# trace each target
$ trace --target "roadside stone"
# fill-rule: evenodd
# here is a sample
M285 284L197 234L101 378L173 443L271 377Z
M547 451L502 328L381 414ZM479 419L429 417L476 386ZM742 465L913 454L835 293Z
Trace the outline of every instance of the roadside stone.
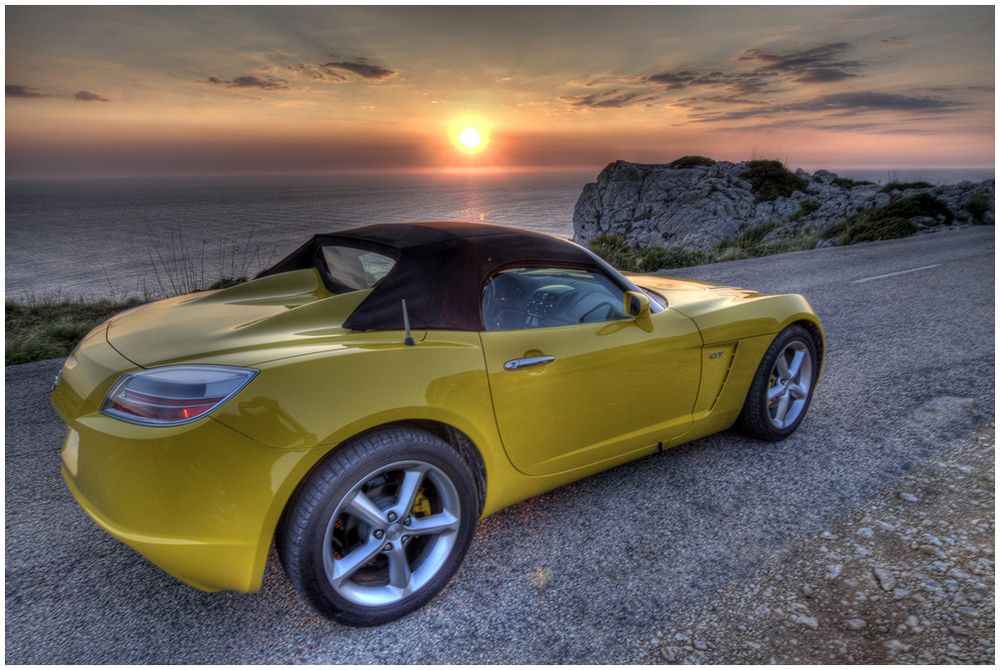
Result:
M842 564L833 564L828 567L826 574L826 579L831 581L839 578L843 571L843 567Z
M877 566L873 568L873 572L881 588L885 591L892 591L895 587L896 581L891 571L883 567Z
M705 651L708 649L708 645L707 641L698 639L694 641L693 645L695 649L701 651Z
M858 529L856 534L866 539L872 539L874 536L874 532L871 528L863 527Z
M671 645L661 646L661 655L667 663L677 663L679 656L679 650L675 647Z
M794 613L788 618L793 622L807 627L813 630L818 630L818 623L816 619L807 615L799 613Z
M849 619L845 622L848 629L854 631L859 631L865 628L867 624L863 619L857 618Z
M824 540L834 540L838 539L838 535L834 534L827 530L825 530L820 534L820 538Z
M898 494L900 498L908 502L917 502L918 499L917 496L912 493L908 492L902 492Z
M903 643L898 640L894 639L890 639L884 645L892 651L899 652L905 652L911 650L911 645Z

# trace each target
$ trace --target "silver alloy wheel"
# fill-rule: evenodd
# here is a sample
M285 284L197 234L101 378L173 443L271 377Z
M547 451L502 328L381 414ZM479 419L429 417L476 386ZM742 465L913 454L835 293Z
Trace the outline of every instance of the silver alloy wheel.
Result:
M771 372L770 383L767 393L768 416L773 426L782 429L794 424L805 410L813 378L813 362L809 349L802 340L793 340L787 344L778 356Z
M427 584L445 563L455 545L460 521L460 501L456 487L444 472L429 463L414 460L392 463L371 473L358 482L338 504L328 523L323 542L323 562L327 579L338 594L353 603L372 607L392 604L414 593ZM419 494L422 510L413 509ZM351 546L343 546L344 537L352 539ZM342 550L335 552L335 543ZM376 491L375 500L370 495Z

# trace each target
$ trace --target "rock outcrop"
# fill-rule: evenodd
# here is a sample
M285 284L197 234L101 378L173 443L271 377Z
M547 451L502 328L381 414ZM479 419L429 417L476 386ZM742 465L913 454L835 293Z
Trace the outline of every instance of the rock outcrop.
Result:
M907 198L919 195L918 202L939 201L930 213L907 211L902 215L919 230L934 226L994 222L995 180L944 185L901 184L898 188L850 180L824 170L811 173L799 170L792 174L774 162L711 163L709 159L699 159L700 165L684 159L671 164L638 164L618 160L602 170L595 183L586 184L576 204L573 217L574 240L585 245L600 235L617 235L631 246L644 248L657 247L709 251L755 227L768 227L761 244L771 244L806 235L815 236L819 245L827 232L869 210L875 211ZM757 171L762 165L773 169L782 173L778 190L786 194L776 196Z

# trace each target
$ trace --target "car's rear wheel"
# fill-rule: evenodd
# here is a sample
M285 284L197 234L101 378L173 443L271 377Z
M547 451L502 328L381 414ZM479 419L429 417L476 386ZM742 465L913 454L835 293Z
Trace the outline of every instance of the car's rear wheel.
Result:
M798 427L803 419L810 404L818 373L818 363L816 346L810 333L800 326L793 325L780 332L765 353L749 389L742 412L737 420L737 427L744 433L756 438L771 441L781 440L792 434Z
M400 618L425 605L449 580L460 564L469 544L479 512L475 481L465 460L448 443L424 431L407 428L391 428L364 436L339 448L309 475L294 497L279 527L277 545L284 569L300 594L319 612L344 624L364 626L378 625Z

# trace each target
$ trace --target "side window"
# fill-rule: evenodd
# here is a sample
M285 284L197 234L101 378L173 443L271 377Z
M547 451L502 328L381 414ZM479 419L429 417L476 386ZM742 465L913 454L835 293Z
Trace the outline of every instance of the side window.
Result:
M616 320L626 318L623 307L624 291L602 273L576 269L542 268L518 268L504 271L494 276L484 289L482 309L485 330L510 330L575 325Z
M322 247L322 256L329 278L346 292L371 288L391 270L396 262L392 257L372 251L341 245L327 245Z

